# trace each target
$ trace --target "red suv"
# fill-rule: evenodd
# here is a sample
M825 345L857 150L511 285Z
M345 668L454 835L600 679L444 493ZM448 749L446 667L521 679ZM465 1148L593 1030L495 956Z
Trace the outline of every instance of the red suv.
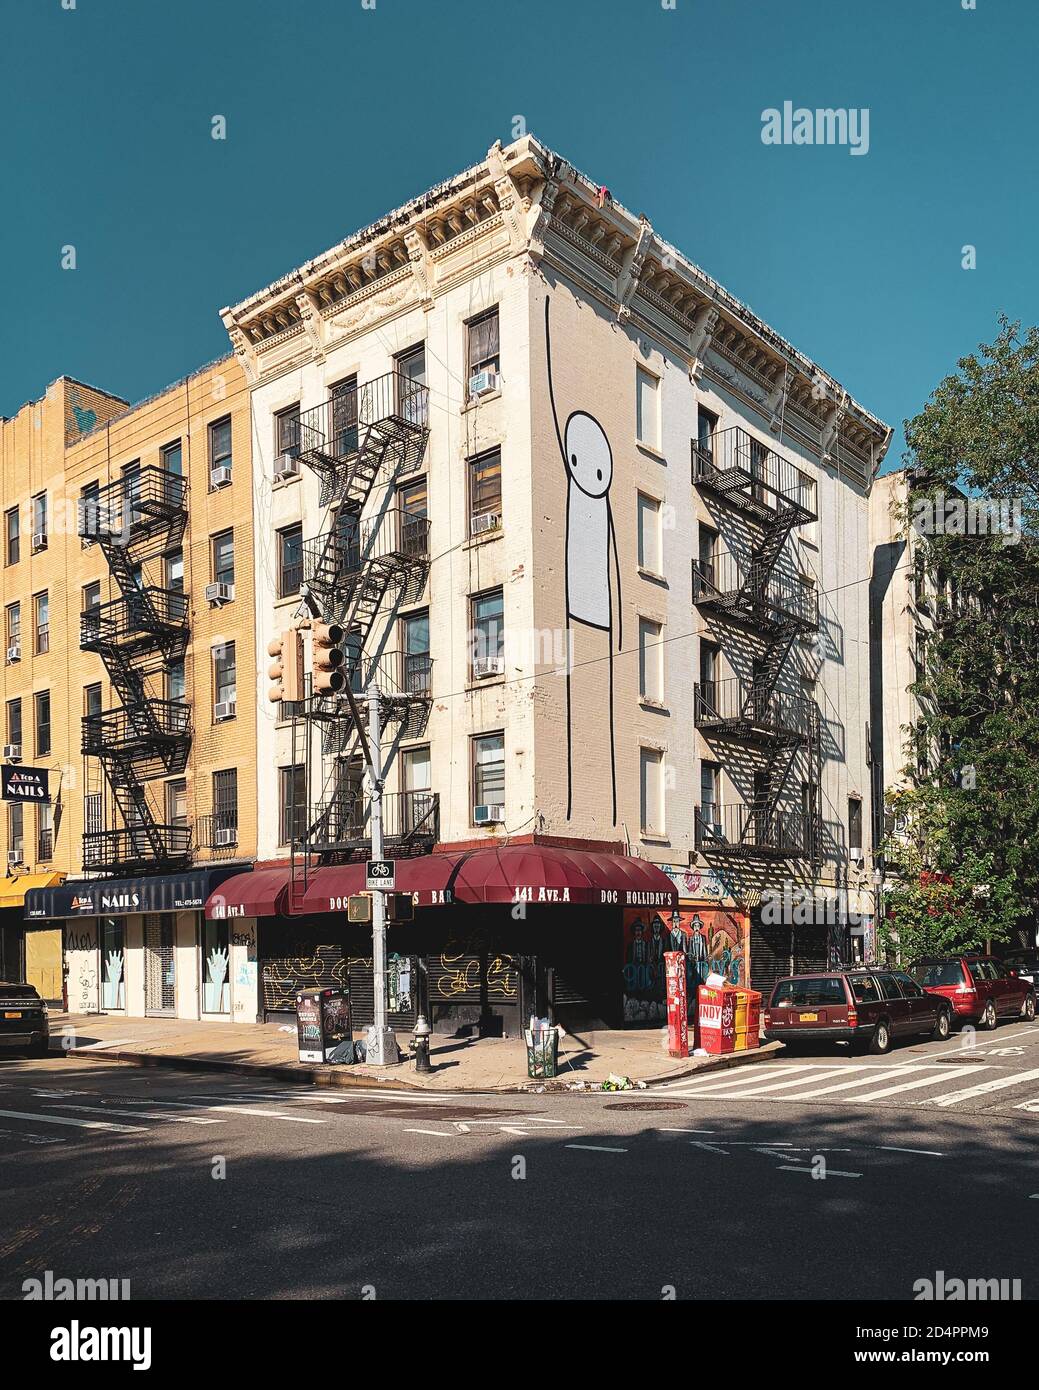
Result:
M1021 978L1016 972L991 956L965 954L923 958L911 965L909 973L924 989L949 1001L959 1021L978 1023L982 1028L995 1029L1000 1017L1034 1020L1036 1013L1036 995L1032 982Z
M776 983L763 1019L766 1039L783 1041L791 1050L799 1044L830 1040L867 1045L871 1053L888 1053L895 1037L928 1035L939 1041L950 1037L952 1009L946 1001L926 991L906 973L894 970L868 968L785 977Z

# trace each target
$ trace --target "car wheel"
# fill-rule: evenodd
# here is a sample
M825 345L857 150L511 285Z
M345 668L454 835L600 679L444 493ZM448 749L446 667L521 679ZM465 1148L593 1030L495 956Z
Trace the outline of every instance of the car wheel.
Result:
M931 1034L933 1040L944 1041L948 1039L951 1033L951 1019L949 1010L944 1008L938 1012Z
M1034 992L1029 992L1025 998L1022 1010L1022 1015L1025 1020L1029 1022L1033 1022L1036 1015L1036 1000Z
M986 1030L991 1031L996 1029L998 1021L994 1002L990 999L986 1004L980 1019L979 1026Z
M885 1054L891 1049L891 1037L889 1025L882 1019L875 1027L869 1046L869 1053L874 1054Z

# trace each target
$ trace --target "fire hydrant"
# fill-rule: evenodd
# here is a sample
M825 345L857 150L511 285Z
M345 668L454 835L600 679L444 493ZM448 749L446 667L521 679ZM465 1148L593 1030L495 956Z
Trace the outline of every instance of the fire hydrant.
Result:
M431 1029L424 1015L420 1013L417 1017L413 1032L416 1073L431 1073L432 1069L430 1061L430 1043Z

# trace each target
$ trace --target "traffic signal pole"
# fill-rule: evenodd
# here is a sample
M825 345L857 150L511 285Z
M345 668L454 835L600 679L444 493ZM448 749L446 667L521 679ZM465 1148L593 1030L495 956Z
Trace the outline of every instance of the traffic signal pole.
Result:
M377 1066L396 1064L399 1058L394 1031L387 1023L386 918L386 890L380 886L372 890L374 1022L368 1033L366 1055L368 1063ZM381 733L380 692L374 679L367 688L370 797L371 858L376 861L383 857Z

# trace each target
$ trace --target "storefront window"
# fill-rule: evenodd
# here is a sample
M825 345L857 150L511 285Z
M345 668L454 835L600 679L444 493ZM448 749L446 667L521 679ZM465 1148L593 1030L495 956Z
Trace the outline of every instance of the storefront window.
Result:
M203 924L202 977L202 1007L205 1014L228 1014L230 1009L229 950L229 926L227 922L206 920Z
M124 925L121 919L103 918L101 924L101 959L102 977L101 998L102 1008L106 1010L125 1010L125 985L124 964L125 958Z

